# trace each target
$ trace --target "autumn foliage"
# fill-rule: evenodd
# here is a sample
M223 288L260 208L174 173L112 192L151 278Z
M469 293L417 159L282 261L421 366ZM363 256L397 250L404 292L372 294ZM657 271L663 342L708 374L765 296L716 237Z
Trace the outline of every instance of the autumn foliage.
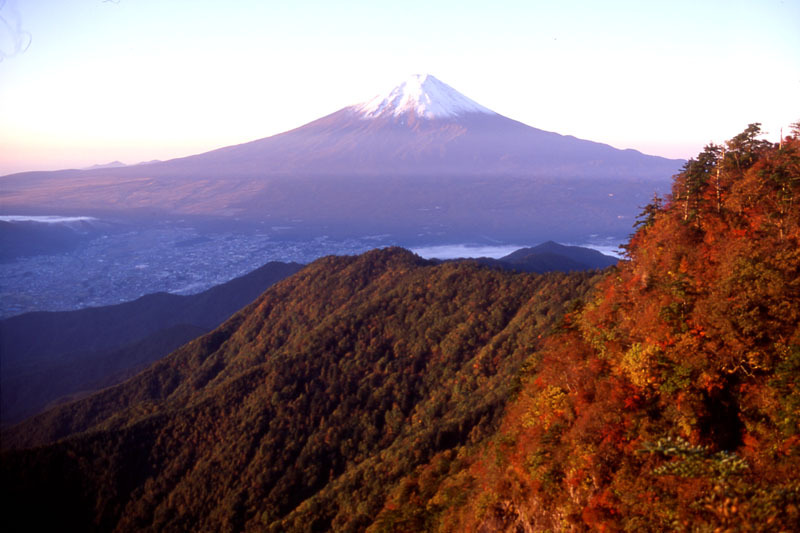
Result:
M433 509L447 493L462 491L462 499L437 508L436 529L447 531L552 531L575 530L624 531L790 531L800 525L800 251L800 141L795 135L776 145L758 139L759 125L753 125L723 146L709 146L676 177L671 197L648 204L627 247L627 259L605 277L582 308L564 317L562 327L524 364L522 389L507 408L500 431L486 444L463 456L457 472L439 477L425 489L431 496L423 505Z

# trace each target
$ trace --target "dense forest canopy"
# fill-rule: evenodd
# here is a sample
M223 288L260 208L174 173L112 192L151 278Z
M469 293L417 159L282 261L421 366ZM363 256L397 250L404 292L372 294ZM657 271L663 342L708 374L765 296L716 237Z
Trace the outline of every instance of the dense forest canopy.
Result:
M406 490L396 492L377 521L374 531L411 530L405 526L423 518L437 531L533 531L548 530L701 531L790 531L800 523L800 389L800 205L800 128L776 145L759 139L760 127L755 123L722 146L709 145L676 176L671 196L646 205L626 250L628 258L598 284L590 300L564 318L564 326L524 363L522 389L506 410L501 429L486 446L463 456L444 476L438 462L418 470ZM468 497L447 497L466 492Z
M2 471L5 531L71 526L85 530L352 531L791 531L800 523L800 211L800 128L776 145L762 140L756 123L723 145L711 145L684 166L667 198L656 197L643 210L620 264L601 273L535 275L502 272L472 263L431 264L397 248L371 252L355 258L324 258L274 287L211 334L190 343L126 383L32 419L3 435Z
M45 529L67 524L77 530L160 531L191 530L225 531L250 530L290 531L363 530L375 518L392 486L437 453L482 441L496 429L505 403L516 386L520 362L533 353L573 299L581 297L599 276L598 272L548 275L511 273L468 262L434 264L401 249L385 249L354 257L325 257L276 286L213 332L183 347L132 380L75 403L51 410L5 433L4 445L17 447L46 446L3 454L3 498L15 512L3 515L4 530ZM52 510L44 515L33 511L41 506Z

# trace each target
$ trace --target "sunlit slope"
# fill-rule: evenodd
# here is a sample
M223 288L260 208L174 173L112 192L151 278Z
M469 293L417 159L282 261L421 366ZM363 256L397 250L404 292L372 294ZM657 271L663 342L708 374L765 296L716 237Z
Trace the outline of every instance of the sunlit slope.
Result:
M760 140L755 124L722 146L709 146L676 177L669 201L657 200L646 207L628 249L629 258L597 285L594 296L565 320L565 328L525 362L520 393L506 409L501 429L488 444L455 459L443 453L405 480L406 491L396 490L377 520L375 531L419 530L474 531L794 531L800 521L800 215L800 139L791 136L779 146Z

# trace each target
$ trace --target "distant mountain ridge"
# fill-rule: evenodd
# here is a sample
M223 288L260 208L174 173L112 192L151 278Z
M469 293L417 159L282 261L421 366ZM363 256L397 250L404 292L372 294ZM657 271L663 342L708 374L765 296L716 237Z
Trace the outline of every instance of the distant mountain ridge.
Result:
M103 164L95 164L88 167L84 168L84 170L104 169L111 168L116 168L128 166L118 160L107 163Z
M618 264L617 258L603 254L599 251L584 247L562 245L551 240L533 247L522 248L498 259L482 258L475 259L480 263L509 270L534 273L541 273L557 271L568 272L602 269Z
M548 241L533 247L520 249L498 260L514 265L522 265L530 263L538 258L551 257L562 257L574 263L574 270L602 269L616 264L618 259L587 247L562 245L553 241ZM564 270L561 268L550 268L547 270Z

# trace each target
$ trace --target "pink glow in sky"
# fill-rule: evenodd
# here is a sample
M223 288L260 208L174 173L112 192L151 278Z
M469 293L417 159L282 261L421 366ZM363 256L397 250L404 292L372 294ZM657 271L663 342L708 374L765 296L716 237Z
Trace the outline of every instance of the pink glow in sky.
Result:
M416 72L429 72L482 105L534 127L669 157L692 157L708 142L721 142L744 129L748 123L761 121L770 139L777 140L780 128L800 120L800 0L614 1L407 1L403 3L374 1L294 2L171 0L0 0L0 175L26 170L84 167L116 160L128 163L183 156L280 133L349 105L367 100Z

